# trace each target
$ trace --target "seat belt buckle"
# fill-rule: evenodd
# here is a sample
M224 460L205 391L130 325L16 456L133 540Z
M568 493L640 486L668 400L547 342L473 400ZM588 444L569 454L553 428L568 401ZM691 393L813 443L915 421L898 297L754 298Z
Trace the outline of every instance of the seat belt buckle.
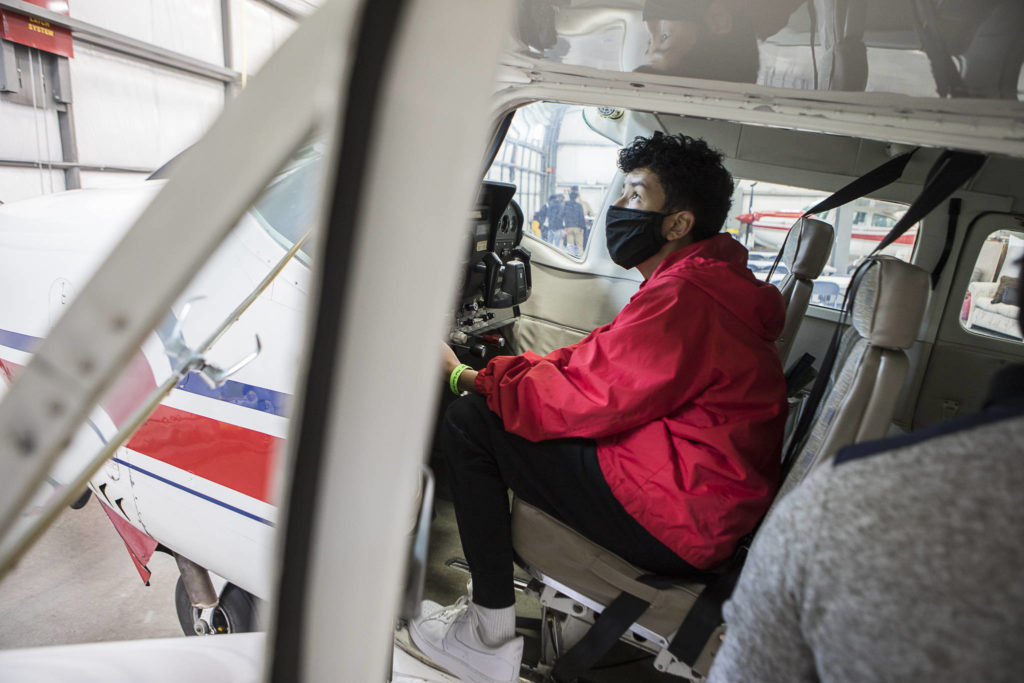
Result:
M656 670L660 672L679 677L685 680L691 681L696 679L691 668L671 654L667 648L660 651L656 656L653 665Z

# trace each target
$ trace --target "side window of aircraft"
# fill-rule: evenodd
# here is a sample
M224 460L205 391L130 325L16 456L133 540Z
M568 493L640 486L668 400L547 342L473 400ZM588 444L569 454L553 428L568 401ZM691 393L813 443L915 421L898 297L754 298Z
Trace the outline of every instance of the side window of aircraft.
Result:
M890 228L895 225L898 219L892 215L881 213L874 213L872 216L872 221L871 223L872 227Z
M966 330L981 335L1020 342L1024 340L1024 333L1018 323L1019 309L1022 304L1020 287L1021 275L1019 261L1024 252L1024 233L1006 230L992 232L983 244L973 270L960 313L961 324Z
M521 205L526 221L525 235L530 239L541 241L577 260L584 259L593 225L615 171L618 145L592 130L587 123L584 107L552 103L535 103L517 110L503 143L487 175L486 179L516 184L515 200Z
M758 278L767 277L776 256L794 222L808 209L828 196L828 192L737 178L732 210L725 227L750 250L748 265ZM907 209L905 204L864 198L816 216L834 226L836 238L831 257L822 274L815 282L811 304L839 309L852 274L861 260L873 250ZM912 257L918 226L915 225L882 252L907 261ZM781 262L772 277L773 282L780 282L789 271Z
M252 212L258 218L265 229L285 248L289 248L310 231L320 206L317 200L323 178L323 144L313 143L299 150L293 158L277 177L272 181L253 205ZM299 250L308 264L311 253L311 241L306 241Z

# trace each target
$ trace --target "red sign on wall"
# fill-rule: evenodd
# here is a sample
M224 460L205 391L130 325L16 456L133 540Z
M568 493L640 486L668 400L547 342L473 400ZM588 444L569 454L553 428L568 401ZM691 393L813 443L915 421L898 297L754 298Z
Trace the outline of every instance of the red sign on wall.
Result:
M30 17L5 9L0 9L0 38L66 57L73 57L72 37L70 29L56 25L51 22ZM30 3L69 16L68 0L26 0Z

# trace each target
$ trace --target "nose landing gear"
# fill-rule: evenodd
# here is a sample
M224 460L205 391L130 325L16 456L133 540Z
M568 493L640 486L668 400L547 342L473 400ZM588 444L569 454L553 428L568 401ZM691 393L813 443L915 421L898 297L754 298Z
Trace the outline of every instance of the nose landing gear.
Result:
M218 604L211 608L192 607L182 581L179 577L175 590L176 610L181 627L186 636L251 632L259 629L258 610L258 599L246 591L232 584L227 584L221 592Z
M187 558L176 554L175 558L181 572L175 588L175 606L180 625L186 636L251 632L258 629L258 598L229 582L217 595L208 571Z

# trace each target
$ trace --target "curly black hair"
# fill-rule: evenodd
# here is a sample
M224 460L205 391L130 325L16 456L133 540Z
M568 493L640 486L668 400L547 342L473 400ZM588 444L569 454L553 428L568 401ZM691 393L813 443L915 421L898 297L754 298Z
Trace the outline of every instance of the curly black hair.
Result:
M721 230L731 206L734 187L732 176L723 166L723 155L709 147L705 141L681 134L669 135L657 130L650 138L636 137L632 143L619 151L618 166L625 174L640 168L647 168L656 175L666 195L665 213L688 210L694 214L695 220L693 231L694 242L713 236Z

